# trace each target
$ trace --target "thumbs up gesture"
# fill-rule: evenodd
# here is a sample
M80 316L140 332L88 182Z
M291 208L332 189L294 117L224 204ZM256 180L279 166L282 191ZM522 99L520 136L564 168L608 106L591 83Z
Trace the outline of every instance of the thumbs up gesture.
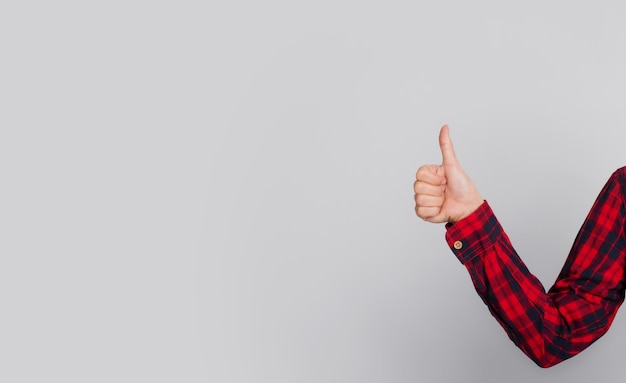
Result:
M446 222L453 223L465 218L481 206L484 201L471 180L461 167L458 161L450 138L448 125L444 125L441 129L439 137L439 143L442 154L442 165L426 165L419 168L416 174L416 180L414 184L415 211L417 216L429 222L438 223Z

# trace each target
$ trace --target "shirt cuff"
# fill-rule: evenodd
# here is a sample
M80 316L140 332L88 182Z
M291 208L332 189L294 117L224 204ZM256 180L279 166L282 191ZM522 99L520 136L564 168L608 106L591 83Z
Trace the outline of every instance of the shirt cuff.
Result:
M487 249L495 245L500 236L504 231L486 200L482 205L475 211L468 216L452 224L448 223L446 226L446 240L452 251L462 264L464 264Z

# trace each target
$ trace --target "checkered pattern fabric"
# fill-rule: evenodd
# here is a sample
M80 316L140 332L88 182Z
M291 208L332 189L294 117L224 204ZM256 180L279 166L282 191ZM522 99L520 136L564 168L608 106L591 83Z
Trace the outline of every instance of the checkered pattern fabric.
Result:
M452 251L468 270L476 290L493 315L518 347L540 367L549 367L575 355L583 350L604 334L609 328L624 298L626 251L626 167L618 170L612 175L600 193L579 232L567 259L554 285L546 292L540 281L531 274L518 255L487 202L471 215L460 221L446 226L446 239Z

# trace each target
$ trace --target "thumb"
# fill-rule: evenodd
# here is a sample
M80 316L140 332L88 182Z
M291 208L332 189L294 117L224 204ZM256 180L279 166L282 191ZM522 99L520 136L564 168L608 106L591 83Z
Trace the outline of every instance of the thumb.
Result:
M458 164L458 163L452 142L450 138L448 125L444 125L441 129L439 137L439 143L442 154L442 165L449 165Z

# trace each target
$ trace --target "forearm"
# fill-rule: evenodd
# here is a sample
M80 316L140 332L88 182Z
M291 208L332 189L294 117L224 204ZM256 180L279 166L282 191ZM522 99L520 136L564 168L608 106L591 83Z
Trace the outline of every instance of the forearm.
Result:
M547 293L539 280L531 274L512 248L507 238L501 238L502 243L495 246L481 257L476 257L465 264L479 295L513 342L531 359L540 367L550 367L579 353L590 345L607 331L621 302L619 299L613 301L604 297L594 297L583 291L563 291L556 293ZM579 312L588 312L594 321L581 320Z
M602 256L599 249L606 247L606 243L589 244L583 233L595 226L593 214L602 214L601 209L606 210L606 204L622 204L613 194L613 200L594 207L581 231L559 278L548 294L538 279L530 273L512 246L510 241L486 202L468 219L448 226L447 239L455 254L468 270L479 295L516 345L539 366L548 367L575 355L590 345L607 331L623 298L623 282L624 254L618 251L612 259ZM613 235L624 228L620 225L612 225ZM620 206L611 206L611 211L623 212ZM584 274L595 270L595 278ZM620 241L623 236L614 238ZM602 193L607 193L606 186Z

